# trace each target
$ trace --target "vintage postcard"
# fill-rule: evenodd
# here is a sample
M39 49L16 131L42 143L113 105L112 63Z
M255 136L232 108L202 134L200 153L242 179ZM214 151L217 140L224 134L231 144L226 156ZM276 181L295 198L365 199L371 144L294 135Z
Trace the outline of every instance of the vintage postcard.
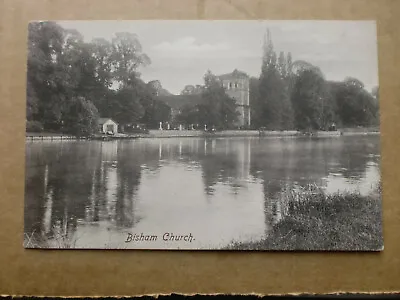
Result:
M376 23L372 21L148 21L31 21L28 31L24 248L83 249L306 250L383 251L381 200L379 94Z

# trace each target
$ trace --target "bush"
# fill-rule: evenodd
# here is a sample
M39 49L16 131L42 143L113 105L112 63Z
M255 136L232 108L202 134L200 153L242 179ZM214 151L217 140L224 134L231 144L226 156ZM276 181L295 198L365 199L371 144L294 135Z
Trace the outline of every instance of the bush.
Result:
M37 121L27 121L26 124L26 132L43 132L44 129L42 123L41 123Z

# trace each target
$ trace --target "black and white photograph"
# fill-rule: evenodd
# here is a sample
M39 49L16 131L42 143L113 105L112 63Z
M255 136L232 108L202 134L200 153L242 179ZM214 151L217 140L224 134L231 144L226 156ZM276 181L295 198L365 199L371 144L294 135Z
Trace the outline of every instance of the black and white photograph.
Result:
M57 249L111 249L301 251L383 251L382 196L377 30L375 21L273 20L133 20L129 21L32 21L28 27L27 46L24 231L22 244L26 248Z

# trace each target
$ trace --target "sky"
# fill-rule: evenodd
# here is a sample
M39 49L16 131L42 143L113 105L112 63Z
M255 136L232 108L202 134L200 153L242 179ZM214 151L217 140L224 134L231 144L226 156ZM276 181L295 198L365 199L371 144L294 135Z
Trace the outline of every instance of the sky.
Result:
M378 71L376 21L190 21L162 21L148 20L144 21L58 21L60 25L65 28L78 30L84 37L85 41L90 41L94 38L104 38L110 41L116 32L129 32L136 33L144 51L151 58L151 64L140 69L141 77L144 81L159 80L164 88L177 95L188 84L202 84L204 75L208 69L217 75L231 72L235 69L241 70L252 76L259 76L261 68L263 38L266 30L270 30L274 47L277 52L283 51L292 53L293 61L304 60L320 67L327 80L342 80L346 77L351 76L361 80L369 91L378 84Z

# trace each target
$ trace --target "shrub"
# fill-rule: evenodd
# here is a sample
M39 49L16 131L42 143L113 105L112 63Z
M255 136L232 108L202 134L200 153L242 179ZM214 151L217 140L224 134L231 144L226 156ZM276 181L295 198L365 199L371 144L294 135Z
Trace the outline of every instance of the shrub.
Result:
M44 129L42 123L41 123L37 121L27 121L26 124L26 132L43 132Z

